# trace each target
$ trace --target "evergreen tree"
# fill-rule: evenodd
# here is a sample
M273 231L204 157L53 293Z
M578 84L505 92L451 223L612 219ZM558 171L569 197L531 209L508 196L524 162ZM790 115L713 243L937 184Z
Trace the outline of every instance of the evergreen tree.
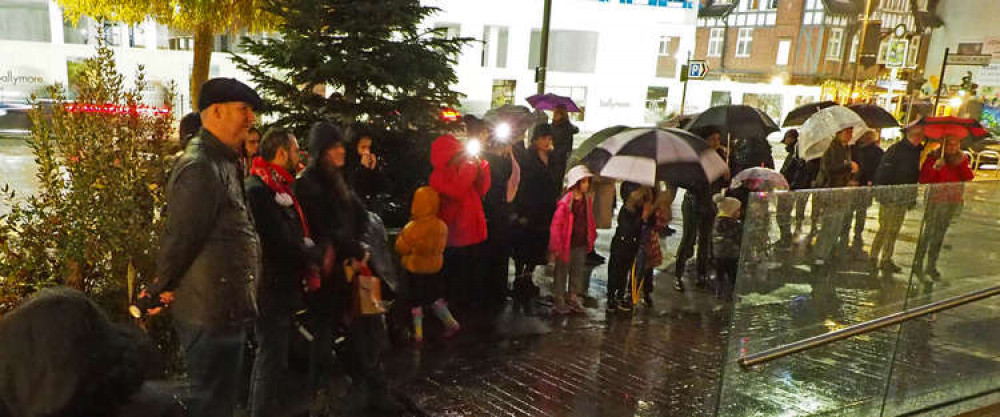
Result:
M257 41L244 37L244 49L258 59L233 56L240 69L249 73L269 106L267 111L277 117L272 124L302 132L313 122L322 118L333 118L345 124L361 122L379 130L428 132L448 127L439 117L442 106L457 106L460 94L450 88L458 80L453 69L457 55L468 39L444 37L442 31L421 29L419 23L438 9L420 5L419 0L288 0L269 3L268 12L278 17L280 38Z

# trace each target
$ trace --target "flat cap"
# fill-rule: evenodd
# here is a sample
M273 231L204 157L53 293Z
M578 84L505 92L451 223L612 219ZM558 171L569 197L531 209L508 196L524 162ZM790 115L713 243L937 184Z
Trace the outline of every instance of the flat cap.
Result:
M255 112L262 108L263 102L257 93L251 88L245 84L233 78L214 78L205 82L202 86L199 94L198 103L198 110L202 111L213 104L231 102L243 102L248 104Z

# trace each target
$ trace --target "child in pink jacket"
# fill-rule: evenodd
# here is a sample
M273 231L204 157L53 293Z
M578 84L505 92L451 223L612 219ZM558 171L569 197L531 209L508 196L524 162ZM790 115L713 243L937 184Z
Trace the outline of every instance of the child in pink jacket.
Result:
M575 166L566 173L567 192L558 202L550 228L550 239L549 246L550 256L555 260L555 274L552 292L555 300L555 312L560 314L585 312L579 298L587 278L585 266L586 255L593 250L596 237L596 229L593 214L592 199L588 194L592 174L585 166Z

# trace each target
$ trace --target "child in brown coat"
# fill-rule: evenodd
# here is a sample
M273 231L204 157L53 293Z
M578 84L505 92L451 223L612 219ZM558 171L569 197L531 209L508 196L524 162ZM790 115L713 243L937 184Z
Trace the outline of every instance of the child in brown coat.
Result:
M422 325L423 307L428 304L436 316L444 323L446 330L445 337L451 336L461 328L450 312L444 297L447 292L447 282L439 274L443 265L443 255L448 239L448 227L437 215L440 201L437 192L427 185L416 190L411 210L411 220L404 228L396 240L396 250L400 255L403 268L407 273L412 305L411 312L413 320L414 339L419 343L423 341L423 329Z

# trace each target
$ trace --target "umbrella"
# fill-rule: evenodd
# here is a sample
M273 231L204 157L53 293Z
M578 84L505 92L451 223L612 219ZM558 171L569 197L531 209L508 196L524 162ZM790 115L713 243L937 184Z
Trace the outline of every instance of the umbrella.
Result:
M858 140L868 129L863 120L858 114L845 107L839 106L832 106L819 111L809 118L799 130L799 156L806 161L821 157L829 147L837 132L850 127L854 128L851 144Z
M609 137L583 158L584 163L594 172L602 176L653 186L658 181L664 181L683 188L703 188L729 171L725 162L704 140L688 132L677 129L640 128L626 130Z
M856 104L848 106L848 108L858 114L864 121L867 126L871 128L893 128L900 127L899 123L893 115L883 108L876 105L868 104Z
M529 97L525 100L534 108L540 110L552 110L561 105L566 107L568 112L581 112L581 110L571 98L548 93L546 94L537 94Z
M784 176L777 171L764 167L753 167L744 170L737 174L732 180L730 188L736 188L743 187L751 191L770 191L779 189L784 190L789 189L789 185Z
M608 138L625 130L629 129L629 127L622 125L616 125L601 130L595 133L581 143L573 152L570 158L570 165L574 165L604 141Z
M820 110L836 105L836 103L832 101L823 101L802 105L790 111L786 116L781 127L790 127L803 125L808 118Z
M703 112L690 121L683 129L697 134L701 129L712 127L718 128L723 138L739 138L743 139L766 138L769 134L780 130L777 124L767 114L756 108L744 105L727 105L713 107Z
M985 138L990 136L989 131L982 126L979 122L973 119L952 117L924 117L918 124L924 125L924 132L927 137L934 139L941 139L947 136L956 136L960 138L964 138L971 137L977 139Z

